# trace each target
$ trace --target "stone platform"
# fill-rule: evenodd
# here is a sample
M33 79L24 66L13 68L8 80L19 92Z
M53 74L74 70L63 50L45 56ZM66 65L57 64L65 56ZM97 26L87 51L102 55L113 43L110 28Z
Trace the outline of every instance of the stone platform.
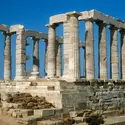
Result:
M67 82L63 80L53 79L39 79L32 81L28 80L16 81L1 81L0 89L1 93L3 92L10 93L14 93L18 92L23 93L29 93L33 96L34 96L38 95L39 97L44 96L48 102L52 103L55 107L56 108L63 109L63 113L66 114L70 112L71 111L75 111L88 108L107 111L114 109L120 109L125 107L125 82L123 81L103 80L94 80L88 81L84 79L77 80L76 82Z

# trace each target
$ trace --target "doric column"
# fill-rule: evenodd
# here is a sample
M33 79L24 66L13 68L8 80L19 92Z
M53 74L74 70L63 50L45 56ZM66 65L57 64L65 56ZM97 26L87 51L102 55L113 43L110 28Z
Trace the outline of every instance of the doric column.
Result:
M84 49L84 76L86 79L86 47L82 48Z
M48 63L48 40L44 40L45 42L45 63L44 68L45 66L44 70L45 72L45 76L47 76L47 71L48 67L47 69Z
M21 26L20 27L16 33L17 34L16 43L16 73L15 80L23 80L21 79L25 78L26 74L26 43L25 36L24 31L25 33L24 28L25 27Z
M69 39L68 37L69 43L69 47L68 45L69 50L67 51L69 55L68 58L69 58L68 61L69 61L68 68L68 79L75 80L80 78L80 57L79 42L79 36L78 32L79 34L78 27L78 17L82 14L75 12L70 12L72 13L67 13L68 18L69 34L68 32L69 36Z
M40 73L39 72L39 39L35 38L33 38L34 43L33 56L33 71L32 71L30 79L37 79L38 78Z
M10 80L11 78L11 35L12 34L8 33L3 34L5 35L5 41L4 54L4 80Z
M89 79L94 79L94 34L93 25L93 21L89 20L86 20L85 24L86 30L86 38L85 36L86 42L86 50L85 48L86 52L86 78Z
M123 30L121 30L120 34L121 32L121 63L122 75L122 79L125 80L125 31Z
M105 24L102 22L97 22L98 27L99 39L99 52L98 50L99 54L99 60L98 58L99 62L99 78L102 79L107 79L108 78L107 63L107 55L106 51L107 53L106 40L106 24Z
M109 30L110 28L110 36L111 50L111 78L115 80L117 80L119 78L118 65L118 32L116 27L112 26L110 26Z
M47 58L48 62L47 66L48 64L47 69L47 77L55 77L56 73L56 57L55 53L56 55L55 49L56 51L55 46L56 42L55 44L56 40L56 33L55 28L56 30L56 25L54 24L52 25L47 25L49 29L48 30L48 51L49 49L48 54L48 60Z
M61 68L62 64L61 57L62 56L61 53L61 44L59 42L57 46L56 60L56 76L61 77Z
M70 21L66 20L68 21L63 23L63 27L64 35L63 34L64 38L63 41L64 45L63 43L64 49L64 68L63 77L66 78L70 76L68 76L69 74L69 49L71 49L69 38L69 23L68 22Z

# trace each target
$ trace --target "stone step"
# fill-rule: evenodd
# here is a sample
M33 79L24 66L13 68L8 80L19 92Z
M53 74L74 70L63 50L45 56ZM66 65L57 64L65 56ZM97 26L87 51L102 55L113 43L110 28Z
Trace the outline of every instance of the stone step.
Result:
M56 121L49 120L45 120L43 121L39 121L38 120L37 125L63 125L65 123L61 120L54 120Z
M33 110L29 109L10 109L7 113L7 114L16 118L25 117L34 115L34 114Z
M37 122L42 120L42 117L41 116L37 116L33 115L34 116L29 116L22 118L18 118L17 121L19 125L37 125Z
M103 114L106 116L118 116L123 115L123 112L119 110L114 110L110 111L105 111Z
M75 124L83 123L83 122L85 118L86 117L77 117L73 118L75 120Z
M45 119L51 117L60 117L62 113L61 114L61 109L55 108L51 108L47 109L38 109L34 110L34 115L40 116Z

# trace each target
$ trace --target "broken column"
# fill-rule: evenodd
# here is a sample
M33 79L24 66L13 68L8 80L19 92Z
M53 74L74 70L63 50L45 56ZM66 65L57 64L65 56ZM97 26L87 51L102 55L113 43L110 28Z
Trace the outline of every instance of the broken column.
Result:
M58 41L57 49L56 58L56 75L57 77L61 77L61 68L62 64L61 57L62 56L61 53L61 45Z
M56 28L56 25L54 24L50 25L47 25L49 29L48 30L48 51L49 49L48 54L48 60L47 58L48 62L47 66L48 64L47 69L47 77L51 77L49 78L54 77L55 77L56 73L56 56L55 49L56 45L55 47L56 42L55 44L56 40L56 30L55 32Z
M79 34L78 27L79 27L78 24L79 24L78 17L82 14L75 12L71 12L66 14L68 18L69 30L68 28L69 32L69 48L68 52L69 56L68 55L69 60L68 71L68 79L70 78L71 80L75 80L80 78L80 52L79 48L80 50L79 45L79 36L78 32Z
M114 26L110 26L109 30L110 28L110 35L111 49L111 78L115 80L117 80L119 78L118 65L118 30L117 32L118 29Z
M99 35L99 52L98 50L99 54L99 78L102 79L107 79L108 78L107 63L107 54L106 56L107 52L106 54L107 49L105 48L107 48L106 45L106 24L102 22L97 22Z
M122 79L125 80L125 31L123 30L120 31L121 35L121 63L122 75Z
M4 52L4 80L10 80L11 78L11 34L9 33L4 33L5 37L5 41Z
M85 48L86 52L86 78L89 79L94 79L94 34L93 25L93 21L91 20L86 20L85 24L86 30L86 38L85 36L86 42L86 50Z
M30 79L34 79L34 80L38 78L40 73L39 72L39 39L35 38L33 38L34 43L33 56L33 71L32 71Z
M16 73L15 80L21 80L25 78L26 74L26 49L25 45L26 45L25 35L24 31L25 33L24 28L24 26L19 25L17 28L19 29L16 31L17 36L16 41Z

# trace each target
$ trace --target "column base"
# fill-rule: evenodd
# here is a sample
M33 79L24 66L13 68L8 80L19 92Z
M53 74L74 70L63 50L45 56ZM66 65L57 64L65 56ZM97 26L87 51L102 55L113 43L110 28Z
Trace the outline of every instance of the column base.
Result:
M28 78L31 80L35 80L39 77L40 73L38 72L31 72L31 76Z
M67 75L63 75L61 78L62 80L66 80L68 82L73 82L77 80L78 79Z
M13 79L17 81L18 80L24 80L25 78L25 76L17 76Z

